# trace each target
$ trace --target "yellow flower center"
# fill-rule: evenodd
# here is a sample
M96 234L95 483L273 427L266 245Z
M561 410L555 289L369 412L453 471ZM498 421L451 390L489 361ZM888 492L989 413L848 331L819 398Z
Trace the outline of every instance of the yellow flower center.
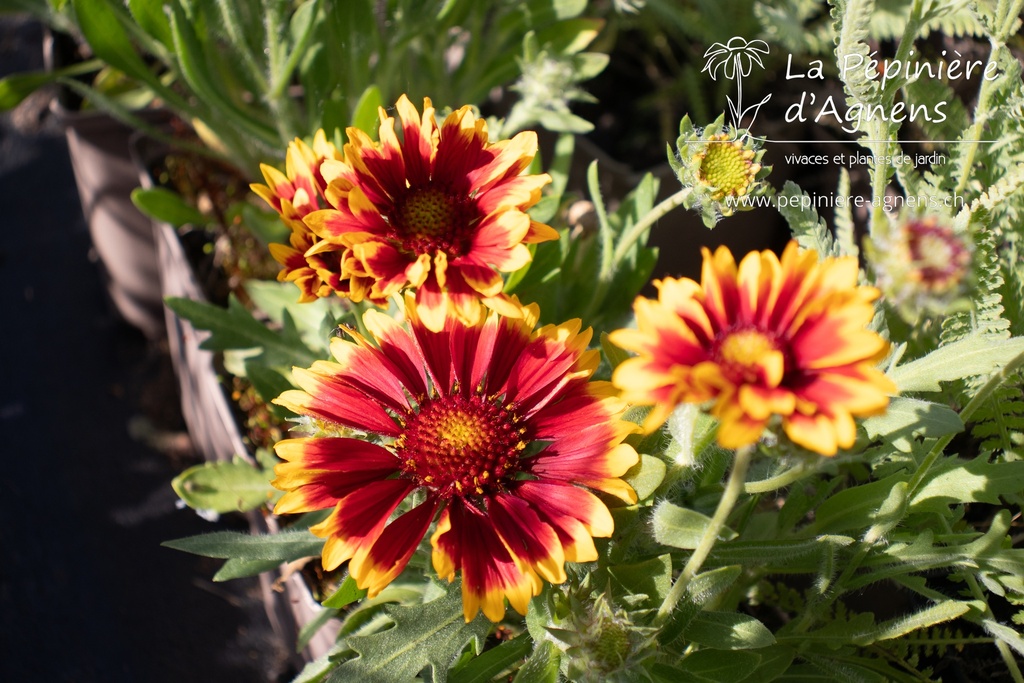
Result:
M396 443L396 454L401 461L404 473L419 485L432 489L442 497L482 495L500 489L501 485L518 471L521 452L526 448L524 437L526 429L519 424L519 418L509 409L478 396L465 397L456 395L438 397L425 402L417 413L408 418L403 434Z
M760 168L760 164L753 163L754 150L745 150L739 141L730 141L726 134L717 134L710 137L705 150L699 155L700 161L698 179L713 189L711 200L719 201L726 196L740 197L746 195L750 189Z
M727 375L735 382L754 383L763 378L767 356L778 350L774 341L764 334L756 330L741 330L727 334L717 345L716 359Z

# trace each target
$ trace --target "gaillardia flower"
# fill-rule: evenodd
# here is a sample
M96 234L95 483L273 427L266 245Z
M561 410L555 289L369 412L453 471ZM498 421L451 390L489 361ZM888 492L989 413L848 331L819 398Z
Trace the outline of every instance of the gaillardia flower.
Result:
M307 214L327 207L324 194L328 185L319 171L324 160L342 158L335 146L327 141L323 130L319 130L314 136L312 148L298 137L287 148L285 174L270 165L260 164L267 185L255 183L249 187L278 212L282 220L291 230L289 245L272 243L269 248L272 255L283 267L278 276L279 281L294 281L301 291L300 301L309 302L331 294L337 284L338 263L341 255L341 248L328 246L306 255L320 240L302 220Z
M460 318L474 324L482 315L481 302L512 315L516 310L502 294L503 282L499 272L513 272L532 260L527 244L557 239L556 230L531 220L525 211L539 200L549 175L523 175L537 151L537 134L525 131L506 141L489 143L486 122L474 116L468 105L450 114L439 127L430 100L425 98L422 116L404 95L396 104L399 122L380 109L379 142L373 142L363 130L348 128L343 160L327 160L320 169L329 184L325 195L331 207L305 216L305 222L322 241L306 254L342 248L338 292L357 302L366 298L378 302L406 288L415 288L421 318L432 331L442 329L449 300Z
M972 244L965 230L957 230L948 220L935 216L920 217L903 217L883 223L867 241L865 251L876 274L878 283L886 298L906 320L914 323L922 313L937 313L948 312L958 297L963 297L971 277Z
M374 309L363 315L371 340L351 331L353 341L334 339L331 360L292 372L301 390L286 391L275 402L299 414L340 426L339 433L361 434L363 438L332 436L290 439L278 443L275 486L287 492L274 507L278 514L334 508L329 517L310 531L327 539L321 555L328 571L347 561L350 575L372 598L401 573L436 517L436 528L430 538L434 570L449 581L461 570L464 613L468 622L481 610L494 622L504 617L506 599L522 615L544 581L565 582L564 562L588 562L598 558L592 537L610 537L614 525L607 507L589 488L635 503L635 492L620 478L639 458L623 440L636 426L620 418L626 407L609 383L588 381L598 364L598 352L586 350L592 331L580 331L580 321L535 329L538 307L523 307L515 319L492 312L470 325L449 310L438 333L427 328L420 314L422 307L406 295L408 329Z
M637 329L616 330L610 337L617 346L640 354L620 364L612 379L627 401L654 406L644 426L649 431L659 427L679 402L713 402L710 412L719 420L718 441L723 447L736 448L757 442L773 416L779 416L784 433L795 443L826 456L853 445L857 431L852 417L878 414L884 411L897 387L874 365L888 353L889 343L867 327L874 315L873 301L880 295L876 288L857 285L858 265L855 257L819 259L816 251L802 251L791 241L780 259L770 251L752 252L737 266L731 252L721 246L713 255L705 248L701 281L668 278L658 283L659 299L636 298Z
M683 202L686 207L699 211L707 228L713 227L723 217L731 216L737 211L750 210L757 205L750 200L769 191L770 187L764 180L772 169L760 163L765 151L746 132L724 124L724 115L702 130L695 129L687 115L682 120L675 150L669 148L669 162L682 186L691 191Z

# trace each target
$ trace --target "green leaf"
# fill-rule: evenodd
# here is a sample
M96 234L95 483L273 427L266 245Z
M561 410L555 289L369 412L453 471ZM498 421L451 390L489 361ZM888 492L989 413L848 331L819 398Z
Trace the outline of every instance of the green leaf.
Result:
M556 683L560 680L559 673L559 655L553 643L549 641L542 641L536 648L528 660L520 669L513 680L513 683Z
M616 367L630 357L629 353L610 342L608 333L602 332L600 336L600 343L603 353L613 371Z
M284 532L275 534L255 535L229 531L222 531L163 542L163 546L190 553L214 558L275 561L281 563L319 555L325 541L308 531Z
M127 5L134 20L144 31L169 49L173 49L173 41L168 20L161 3L156 3L151 0L128 0Z
M533 647L533 642L528 633L524 632L518 636L482 653L468 662L464 666L453 672L449 679L449 683L488 683L504 671L510 668L530 654Z
M767 647L775 644L775 637L765 625L751 616L734 612L701 612L695 616L689 625L684 629L683 634L686 639L715 649L741 650Z
M854 664L844 660L802 652L801 657L811 663L816 668L826 674L825 680L829 683L893 683L890 678L858 664ZM823 680L812 677L806 678L802 676L796 680L802 681L809 681Z
M989 634L1008 645L1017 652L1019 656L1024 656L1024 639L1019 632L1009 627L990 619L985 619L982 623Z
M669 553L637 563L616 565L609 568L609 574L631 595L647 595L647 603L660 603L671 588L672 576L672 561Z
M177 494L190 508L201 510L211 510L221 513L252 510L266 503L272 496L275 490L270 486L268 473L254 467L246 462L233 462L206 463L189 468L172 480L172 487Z
M819 568L823 554L834 551L833 546L844 547L853 543L854 539L848 536L830 535L821 535L808 540L754 541L734 541L728 544L720 544L712 551L711 558L716 564L773 567L780 571L791 572L816 572Z
M799 634L798 639L803 640L811 640L823 643L831 649L837 649L853 642L871 632L875 629L874 617L872 613L860 613L852 615L847 619L838 616L826 622L824 626L812 632Z
M601 19L591 18L578 18L561 21L537 32L537 41L544 49L565 55L573 55L585 49L598 35L605 22Z
M1018 337L1002 340L986 335L974 334L963 339L941 347L919 359L897 367L889 373L901 392L941 391L940 382L952 381L969 377L989 374L1004 365L1024 351L1024 338Z
M245 577L254 576L264 572L273 570L280 566L281 562L274 560L245 560L237 558L229 558L225 562L212 578L216 582L221 582Z
M866 543L873 543L887 534L898 524L902 521L906 514L908 505L908 493L909 483L900 481L894 484L877 510L872 516L873 523L863 537Z
M862 424L869 437L874 438L879 437L904 452L911 452L913 441L917 438L937 438L962 431L964 426L957 413L947 406L918 399L894 396L884 414L868 418Z
M47 71L13 74L0 79L0 112L7 111L14 108L32 93L44 86L61 78L70 77L92 72L98 70L102 65L101 60L87 60L89 61L74 64L64 68Z
M365 597L368 592L364 589L359 589L353 576L347 576L345 580L337 590L330 596L321 603L325 607L339 609Z
M848 530L866 528L876 521L876 513L895 485L908 482L908 476L904 474L896 474L881 480L852 487L839 492L829 498L818 509L811 527L815 533L832 533Z
M412 680L427 666L431 667L435 683L446 681L448 669L469 641L474 641L478 652L492 624L482 614L466 624L463 614L461 586L453 582L445 595L429 603L411 606L386 606L382 609L395 623L394 627L382 632L366 635L355 635L348 638L348 644L359 656L342 664L327 680L331 683L343 683L356 680L368 682L403 681Z
M934 466L928 477L912 498L911 507L914 511L932 510L943 513L949 505L960 503L981 503L1000 504L1000 496L1020 492L1024 481L1024 461L1002 462L988 462L987 456L983 455L969 461L953 456L944 458Z
M817 251L820 257L839 256L839 249L826 224L816 211L811 197L792 181L787 180L779 194L779 198L786 198L786 202L778 202L779 211L788 223L795 239L802 248Z
M858 634L855 641L857 645L864 646L880 641L898 638L920 629L926 628L958 618L969 611L973 607L971 603L952 600L946 600L911 615L888 621L881 624L869 632Z
M376 137L377 132L378 108L383 106L383 98L380 89L377 85L371 85L360 95L353 112L351 126L358 128L372 137Z
M760 656L761 660L756 670L751 671L745 678L741 679L744 683L767 683L786 673L793 661L795 654L794 649L780 645L776 645L769 647L749 651L749 654L756 654Z
M246 293L252 300L255 306L277 325L284 325L286 316L290 316L302 340L310 349L328 351L330 339L322 333L324 319L329 316L335 321L344 313L336 298L321 298L312 302L298 303L298 291L293 283L254 279L246 282L244 286Z
M709 605L721 595L725 593L742 573L742 569L738 564L719 568L696 575L687 588L686 594L669 621L658 635L660 643L668 644L677 638L703 608Z
M280 332L275 332L256 319L240 304L235 296L230 295L227 310L208 303L173 297L166 299L167 305L178 315L188 320L199 329L209 330L212 334L200 347L204 349L218 351L233 349L261 348L267 358L261 358L266 365L297 366L309 366L317 357L300 339L294 327L286 327Z
M95 57L130 76L152 87L158 92L165 92L159 81L136 51L130 38L119 18L120 4L107 0L72 0L79 27Z
M138 188L134 189L131 194L131 200L143 213L156 220L168 223L176 227L187 224L201 226L210 221L199 211L190 205L177 193L164 188L155 187L150 189Z
M662 544L677 548L689 550L695 549L700 542L711 520L701 513L674 505L664 501L656 509L652 519L652 523L655 539ZM720 535L719 540L730 540L736 537L736 533L726 527Z
M645 454L640 454L640 461L623 475L623 479L633 488L637 495L638 501L643 501L653 495L664 479L667 471L666 465L661 459Z
M271 144L276 144L280 141L277 133L265 122L259 120L252 115L257 109L253 107L244 109L233 102L227 97L223 88L209 68L206 59L206 50L179 0L168 3L171 33L173 38L175 52L183 79L201 101L214 109L214 114L225 117L242 133L252 135L258 140ZM209 125L214 125L218 122L213 120L205 122Z
M323 626L338 614L338 609L323 608L309 621L301 628L297 636L295 648L296 652L301 652L308 645L310 641Z
M229 209L229 218L234 213L239 216L246 229L254 235L265 245L276 243L288 243L291 230L284 223L276 212L266 211L248 202L240 202ZM293 298L298 298L298 290L293 290Z
M751 652L732 652L710 649L694 652L677 664L677 670L682 675L675 681L683 681L694 680L703 683L720 683L741 681L752 671L757 670L761 659L759 655Z
M279 396L285 391L296 388L291 381L279 372L256 362L245 362L245 377L251 381L258 394L266 403L269 410L278 418L287 419L295 415L292 411L270 402Z

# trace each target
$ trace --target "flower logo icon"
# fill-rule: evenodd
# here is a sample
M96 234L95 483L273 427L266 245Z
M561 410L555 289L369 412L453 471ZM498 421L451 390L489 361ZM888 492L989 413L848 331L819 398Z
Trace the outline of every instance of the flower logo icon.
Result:
M702 71L708 72L713 80L717 80L719 73L729 80L735 79L737 83L737 97L735 103L731 97L727 97L733 125L738 129L749 127L742 124L749 113L751 126L754 122L759 108L771 98L770 94L757 103L745 108L743 106L743 95L742 78L750 75L755 63L761 68L765 68L760 55L769 55L769 46L765 41L757 39L749 41L737 35L725 44L716 42L707 49L704 55L706 62Z

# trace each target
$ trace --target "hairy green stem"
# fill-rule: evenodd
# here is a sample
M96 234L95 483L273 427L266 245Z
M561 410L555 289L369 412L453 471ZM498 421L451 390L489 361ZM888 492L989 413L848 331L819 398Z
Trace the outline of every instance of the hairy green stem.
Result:
M745 483L743 491L748 494L759 494L774 491L796 482L816 472L818 468L814 466L808 466L801 462L795 466L776 475L762 480Z
M681 599L685 594L690 583L702 566L716 543L720 534L725 527L726 522L744 488L745 479L754 449L751 445L737 450L732 469L715 512L698 545L691 555L684 568L666 596L654 619L654 626L658 627L664 625Z
M655 223L671 211L681 205L692 192L692 188L683 188L656 205L639 221L632 226L622 237L617 244L612 257L612 264L613 270L625 257L629 250L638 239Z
M692 191L692 188L683 188L656 205L640 220L629 228L621 237L616 244L613 244L613 235L603 203L595 193L592 194L599 219L602 254L601 267L594 292L584 318L588 318L601 308L620 264L633 246L655 222L682 204ZM596 167L592 167L595 174L593 182L596 187Z

